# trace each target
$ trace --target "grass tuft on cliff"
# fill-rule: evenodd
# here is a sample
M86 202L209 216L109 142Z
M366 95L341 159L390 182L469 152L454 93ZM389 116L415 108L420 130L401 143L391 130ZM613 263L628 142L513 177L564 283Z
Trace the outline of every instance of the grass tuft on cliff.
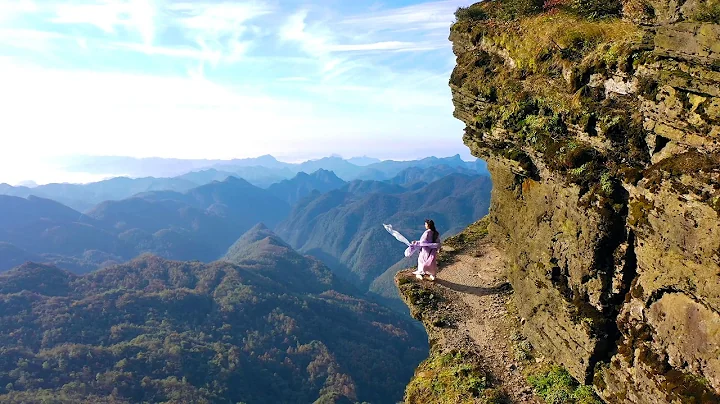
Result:
M406 389L405 403L410 404L420 403L457 404L483 402L488 404L501 402L501 396L493 389L489 389L488 375L480 367L476 355L464 352L435 352L417 368L415 376Z
M451 254L464 251L471 247L477 246L478 242L487 236L488 232L488 216L486 216L470 225L460 233L449 238L443 241L442 246L441 253Z
M601 401L594 394L590 386L580 385L568 372L564 367L556 365L547 365L533 371L528 377L528 382L533 386L535 394L539 396L548 404L601 404Z

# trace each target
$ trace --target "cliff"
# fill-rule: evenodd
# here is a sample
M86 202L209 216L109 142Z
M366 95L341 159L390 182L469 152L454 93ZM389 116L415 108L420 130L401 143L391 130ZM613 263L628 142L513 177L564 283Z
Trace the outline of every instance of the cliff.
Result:
M575 379L591 385L606 402L653 403L720 402L720 100L720 1L629 0L625 2L578 0L535 2L530 0L489 1L459 10L450 35L458 63L450 79L456 118L466 123L464 142L476 156L487 160L494 184L488 227L489 239L506 257L506 275L511 283L519 317L523 318L522 332L538 352L564 366Z

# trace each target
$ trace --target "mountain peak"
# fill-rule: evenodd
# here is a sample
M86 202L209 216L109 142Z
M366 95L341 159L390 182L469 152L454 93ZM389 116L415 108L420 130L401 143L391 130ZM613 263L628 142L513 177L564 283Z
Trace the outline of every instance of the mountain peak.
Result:
M246 234L251 232L255 232L266 231L272 233L272 232L264 223L260 222L250 229Z
M292 205L305 197L315 190L322 192L327 192L344 186L345 182L332 171L323 168L319 168L310 174L304 171L297 173L295 177L291 179L282 181L272 185L267 189L274 195Z
M232 184L244 184L251 185L249 182L242 178L234 176L228 176L225 180L217 182Z
M189 191L190 193L194 190L223 188L227 189L236 188L250 188L248 187L257 188L249 182L243 178L233 175L228 175L225 179L221 180L216 180L208 184L200 186Z
M262 252L270 248L280 248L284 250L288 250L294 252L291 247L271 230L262 223L258 223L239 238L228 250L224 258L227 261L237 263L251 255ZM263 241L267 242L263 245L257 245Z
M345 182L337 176L334 171L321 168L312 173L311 176L315 178L327 180L332 180L338 182Z

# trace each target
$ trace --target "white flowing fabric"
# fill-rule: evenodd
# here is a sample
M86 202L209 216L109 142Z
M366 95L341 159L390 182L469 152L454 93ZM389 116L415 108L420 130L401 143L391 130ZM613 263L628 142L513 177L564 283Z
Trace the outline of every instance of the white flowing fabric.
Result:
M408 246L412 245L411 244L404 236L392 228L392 226L393 225L383 224L384 228L399 241L403 243Z

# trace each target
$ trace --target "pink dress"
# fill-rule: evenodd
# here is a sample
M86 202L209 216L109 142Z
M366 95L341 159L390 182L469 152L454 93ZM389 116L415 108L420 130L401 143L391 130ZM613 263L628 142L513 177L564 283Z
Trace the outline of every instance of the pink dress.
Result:
M430 246L422 246L418 258L418 271L431 275L436 276L437 272L437 257L438 248L428 247ZM420 240L420 243L432 243L432 231L428 229L423 234Z

